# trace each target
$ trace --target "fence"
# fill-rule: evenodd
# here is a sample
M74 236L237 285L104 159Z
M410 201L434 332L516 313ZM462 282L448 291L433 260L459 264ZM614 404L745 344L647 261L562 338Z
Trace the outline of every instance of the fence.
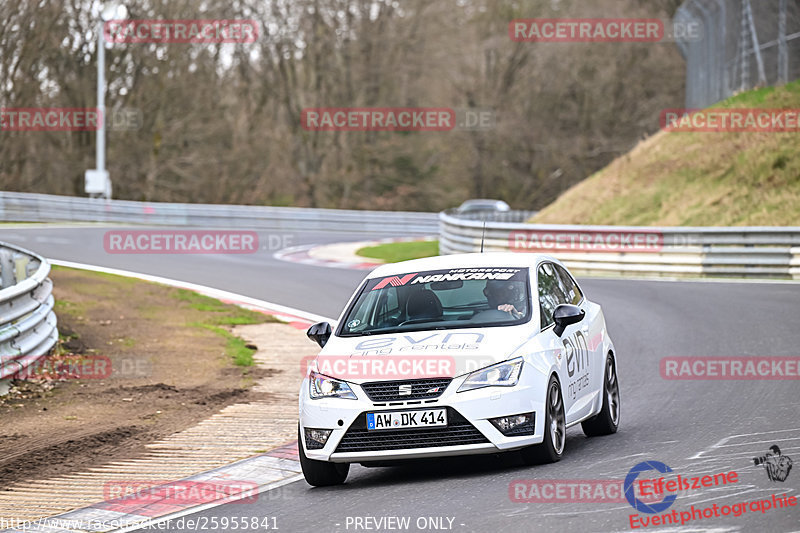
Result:
M57 322L53 309L52 282L48 277L50 266L46 260L36 254L9 244L0 242L0 380L12 377L35 361L49 352L58 339Z
M440 213L440 254L479 252L483 238L485 251L543 252L555 255L578 274L686 277L726 277L800 279L800 228L755 227L725 228L704 227L668 228L646 227L542 225L487 222L485 228L482 222L462 219L447 213Z
M800 2L793 0L687 0L678 10L674 18L675 27L702 27L699 37L692 32L678 37L677 43L687 61L686 108L704 108L738 92L761 86L772 86L800 78Z
M342 232L396 235L426 235L435 234L437 230L437 213L390 212L280 207L167 203L108 200L26 193L0 192L0 221L59 222L63 221L78 222L123 223L154 225L195 226L210 228L241 228L298 231L338 231Z

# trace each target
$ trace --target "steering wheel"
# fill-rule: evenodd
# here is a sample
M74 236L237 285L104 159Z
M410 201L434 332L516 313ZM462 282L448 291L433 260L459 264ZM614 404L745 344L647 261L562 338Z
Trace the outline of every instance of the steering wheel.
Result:
M402 326L412 324L424 323L429 322L437 322L443 320L440 318L414 318L402 322L397 326Z
M509 313L495 309L491 310L482 311L474 315L470 320L472 322L487 321L492 322L496 321L509 320L513 319L513 316Z

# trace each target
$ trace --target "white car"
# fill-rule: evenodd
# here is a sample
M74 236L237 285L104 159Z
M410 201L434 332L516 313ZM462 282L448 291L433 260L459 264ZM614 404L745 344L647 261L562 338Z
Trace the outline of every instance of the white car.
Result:
M328 322L313 325L307 335L322 347L300 389L299 452L305 480L316 487L344 483L351 463L378 465L405 459L518 451L527 464L559 461L564 449L566 428L580 423L588 436L616 433L620 414L620 392L617 377L617 358L600 305L589 301L567 269L555 258L540 254L488 253L435 257L385 265L373 270L352 296L333 331Z
M464 202L455 210L460 214L475 213L498 212L506 212L510 211L510 206L505 202L500 200L480 199L472 199Z

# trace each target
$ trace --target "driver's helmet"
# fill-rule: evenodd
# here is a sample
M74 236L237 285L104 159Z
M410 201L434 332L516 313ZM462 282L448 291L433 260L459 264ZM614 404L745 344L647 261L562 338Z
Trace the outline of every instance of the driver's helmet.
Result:
M508 304L514 305L518 311L524 311L526 306L524 281L487 280L483 293L487 297L490 307L495 307L499 305Z

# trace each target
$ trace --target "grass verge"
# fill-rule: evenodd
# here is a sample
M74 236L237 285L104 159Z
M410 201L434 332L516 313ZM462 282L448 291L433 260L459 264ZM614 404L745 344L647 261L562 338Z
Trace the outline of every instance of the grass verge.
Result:
M190 323L191 326L208 330L225 339L225 352L232 360L236 366L246 367L254 364L253 354L256 350L247 345L245 341L231 333L222 326L253 324L277 321L274 317L222 302L216 299L185 289L175 289L171 295L178 300L187 304L193 309L204 312L204 320Z
M435 256L439 255L439 250L438 241L411 241L409 242L403 242L389 243L366 247L357 250L357 255L372 259L378 259L390 263Z
M271 317L184 290L124 277L55 266L51 272L59 332L58 348L25 379L14 380L8 394L0 398L0 477L5 485L28 479L45 479L78 472L110 462L128 460L147 453L146 444L198 424L230 404L267 400L264 392L253 390L252 384L277 370L253 364L254 347L236 336L230 326L274 321Z

